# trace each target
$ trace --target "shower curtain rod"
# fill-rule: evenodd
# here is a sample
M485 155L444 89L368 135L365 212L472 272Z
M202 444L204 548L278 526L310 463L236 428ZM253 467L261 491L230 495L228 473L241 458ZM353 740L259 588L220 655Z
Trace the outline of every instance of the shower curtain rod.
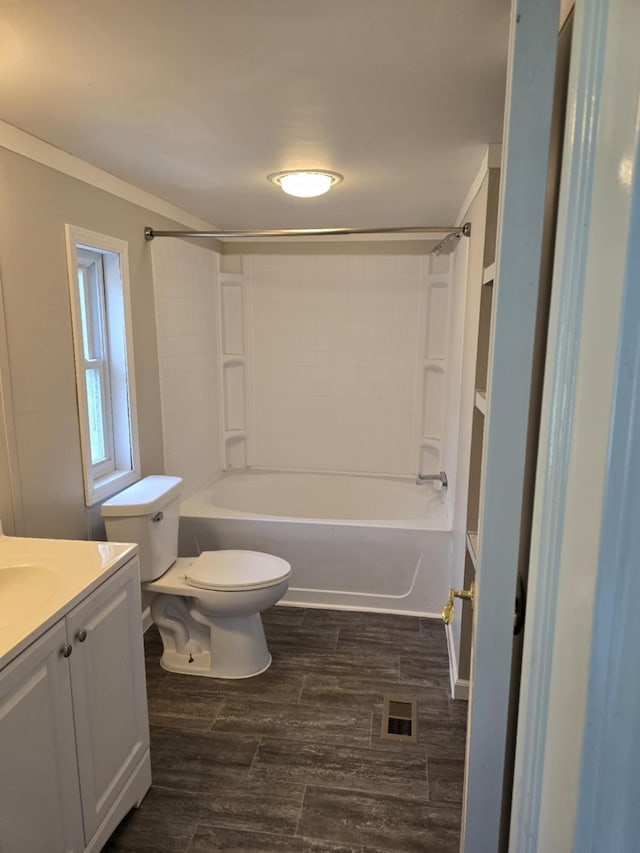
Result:
M237 238L305 237L320 236L336 236L366 234L395 234L410 233L417 234L422 233L427 234L431 233L446 234L445 241L451 237L470 236L472 223L468 222L459 227L445 226L384 227L374 228L352 228L348 227L254 230L215 231L178 231L156 230L150 227L145 227L144 232L145 240L150 241L157 237L219 238L217 239Z

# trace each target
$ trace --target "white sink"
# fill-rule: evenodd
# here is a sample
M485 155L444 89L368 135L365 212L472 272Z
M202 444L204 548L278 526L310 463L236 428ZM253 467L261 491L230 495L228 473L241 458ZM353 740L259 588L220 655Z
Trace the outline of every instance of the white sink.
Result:
M11 537L0 534L0 667L4 666L34 639L127 560L135 554L135 545L115 543Z

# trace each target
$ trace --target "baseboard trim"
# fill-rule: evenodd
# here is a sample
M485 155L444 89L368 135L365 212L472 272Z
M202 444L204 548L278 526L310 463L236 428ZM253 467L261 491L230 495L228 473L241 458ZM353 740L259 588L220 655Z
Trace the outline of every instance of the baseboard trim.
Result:
M455 683L452 695L454 699L459 700L468 701L469 698L470 684L469 680L463 679L457 679Z
M449 666L451 697L455 700L462 700L467 701L469 697L469 680L459 678L457 661L455 653L455 647L453 639L453 630L450 624L444 626L447 643Z

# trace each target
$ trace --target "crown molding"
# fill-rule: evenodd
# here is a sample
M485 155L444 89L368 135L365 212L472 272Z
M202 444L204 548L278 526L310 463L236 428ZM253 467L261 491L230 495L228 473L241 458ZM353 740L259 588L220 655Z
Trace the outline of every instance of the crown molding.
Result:
M52 145L8 123L0 121L0 147L4 148L125 200L167 218L194 229L209 229L215 226L162 199L123 180L110 173Z

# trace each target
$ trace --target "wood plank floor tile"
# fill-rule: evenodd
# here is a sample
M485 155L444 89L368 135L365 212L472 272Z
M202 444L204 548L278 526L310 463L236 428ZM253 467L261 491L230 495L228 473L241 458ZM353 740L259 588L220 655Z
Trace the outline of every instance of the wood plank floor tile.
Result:
M303 853L302 839L289 835L272 834L212 826L198 826L187 853L244 853Z
M271 834L237 830L214 826L198 826L188 853L249 853L389 853L389 851L378 848L363 847L359 844L344 844L298 836L282 836Z
M167 727L176 727L186 729L209 729L226 700L218 693L207 689L206 680L202 678L192 679L197 682L186 691L169 679L165 682L164 687L155 691L148 696L149 724Z
M459 808L445 805L433 806L426 801L355 791L333 789L309 785L305 793L298 832L304 836L319 837L345 844L351 843L408 853L459 853Z
M270 779L275 785L281 780L294 780L331 787L392 794L401 797L428 798L426 754L394 752L347 747L337 747L323 744L264 737L261 741L250 771L250 778Z
M426 720L421 729L421 737L426 749L428 758L451 759L458 761L464 758L466 743L466 725L462 725L460 721L441 719Z
M464 757L460 759L448 758L444 759L432 758L428 760L428 771L430 802L441 802L462 803L463 795L464 771Z
M424 652L424 641L417 630L408 630L400 628L387 628L370 625L361 627L343 627L339 629L339 634L336 649L343 652L354 651L361 655L365 653L372 654L388 654L392 648L398 654L419 655Z
M328 675L351 677L364 674L368 677L388 681L400 681L400 658L391 654L382 655L350 651L308 650L302 642L299 646L288 649L286 654L276 656L271 666L286 677L293 673Z
M268 645L273 656L302 648L308 652L313 651L332 651L336 649L340 630L338 627L317 625L309 627L302 625L291 625L275 623L264 626Z
M418 617L420 633L425 636L431 635L445 638L445 632L444 625L441 618L423 617Z
M230 738L227 734L188 731L151 725L151 757L153 780L156 785L204 794L216 792L224 780L246 778L257 749L259 737L241 736Z
M376 613L361 611L318 609L307 608L302 623L305 627L331 625L359 630L375 627L376 630L400 630L404 632L420 633L420 617L383 613Z
M236 699L241 702L246 698L258 697L265 701L298 703L305 679L304 673L287 671L287 677L283 678L274 662L270 668L258 676L240 679L221 679L172 673L166 673L166 677L158 689L166 694L182 698L187 703L192 696L196 702L208 701L207 696L213 702L228 699Z
M240 779L226 779L223 784L218 785L214 794L200 798L199 818L201 824L240 830L289 835L294 835L299 819L305 784L294 780L284 780L274 786L269 780L250 778L243 775Z
M302 625L305 613L305 608L277 605L262 612L261 616L263 625L279 624L292 625Z
M241 702L225 702L210 729L216 732L230 732L234 734L260 735L346 746L368 747L372 715L365 709L319 708L290 704L280 704L265 702L259 699L248 699Z
M132 809L120 824L103 849L104 853L186 853L198 823L200 808L200 799L198 794L152 786L139 809Z
M318 705L329 707L356 708L366 708L374 712L380 708L385 695L405 695L414 696L418 699L420 711L425 717L443 718L449 721L449 713L448 696L446 690L440 687L420 687L404 684L400 681L384 681L373 678L312 675L307 676L300 700L301 704Z

